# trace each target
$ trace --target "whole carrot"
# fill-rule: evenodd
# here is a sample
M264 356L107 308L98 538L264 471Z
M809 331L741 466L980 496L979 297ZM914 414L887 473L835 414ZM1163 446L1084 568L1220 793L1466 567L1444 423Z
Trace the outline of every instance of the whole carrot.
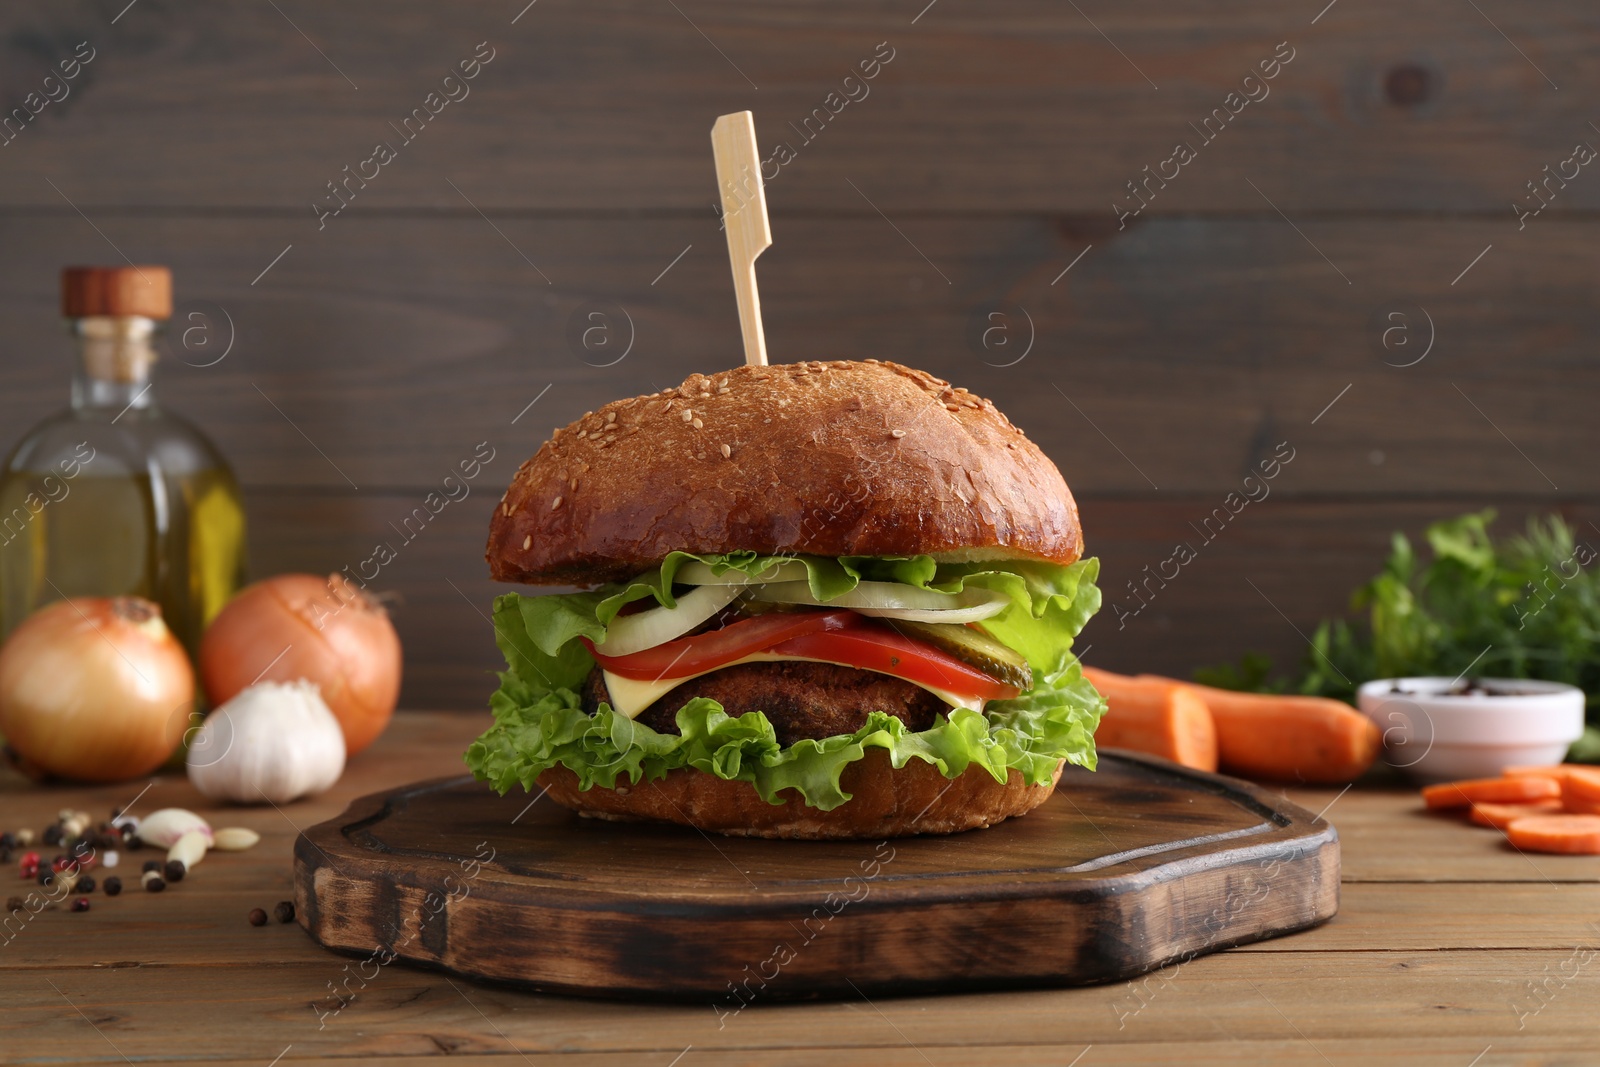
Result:
M1290 782L1329 784L1351 781L1371 766L1381 749L1382 735L1375 723L1348 705L1328 698L1238 692L1199 685L1189 685L1205 701L1215 721L1221 769L1244 777ZM1139 678L1160 678L1150 674Z
M1095 734L1097 745L1125 748L1160 756L1192 768L1215 772L1218 766L1218 746L1215 725L1207 705L1192 687L1163 680L1129 677L1085 666L1082 672L1108 700L1108 710Z

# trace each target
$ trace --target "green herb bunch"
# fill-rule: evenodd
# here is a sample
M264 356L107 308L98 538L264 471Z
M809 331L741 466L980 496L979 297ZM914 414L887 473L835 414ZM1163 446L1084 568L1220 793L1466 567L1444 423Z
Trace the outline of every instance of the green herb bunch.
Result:
M1568 758L1600 759L1600 595L1600 552L1558 515L1530 519L1526 532L1494 542L1489 533L1493 509L1432 524L1425 533L1431 558L1422 562L1405 534L1396 532L1383 571L1353 593L1351 607L1365 616L1361 621L1326 620L1317 627L1298 678L1270 680L1270 660L1250 653L1238 664L1196 671L1197 679L1229 688L1325 695L1354 703L1356 686L1367 679L1414 676L1533 678L1575 684L1588 694L1590 728Z

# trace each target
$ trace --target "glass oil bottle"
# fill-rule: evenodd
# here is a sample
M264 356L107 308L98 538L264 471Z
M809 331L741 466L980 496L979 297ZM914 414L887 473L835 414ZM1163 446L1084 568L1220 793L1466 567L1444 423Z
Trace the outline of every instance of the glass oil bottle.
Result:
M158 406L149 375L156 358L155 338L171 311L171 276L164 266L67 269L63 276L63 311L78 348L78 365L72 384L70 407L38 424L15 446L0 472L0 637L7 635L30 613L46 603L67 597L137 595L157 602L168 626L194 656L205 626L245 580L245 518L235 477L218 451L197 428Z

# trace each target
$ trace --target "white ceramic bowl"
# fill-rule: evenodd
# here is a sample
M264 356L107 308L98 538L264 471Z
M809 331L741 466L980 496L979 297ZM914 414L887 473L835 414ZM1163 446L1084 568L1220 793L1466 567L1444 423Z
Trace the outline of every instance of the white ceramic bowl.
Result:
M1585 697L1583 691L1565 684L1530 680L1476 679L1471 692L1452 694L1455 678L1422 678L1380 679L1363 684L1358 691L1358 707L1383 730L1385 761L1420 782L1499 776L1508 765L1552 765L1561 762L1570 744L1581 736L1584 726Z

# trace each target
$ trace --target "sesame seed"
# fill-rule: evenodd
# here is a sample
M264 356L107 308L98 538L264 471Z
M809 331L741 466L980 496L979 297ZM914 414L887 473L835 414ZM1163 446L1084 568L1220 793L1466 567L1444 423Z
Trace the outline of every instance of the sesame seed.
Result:
M607 413L606 418L606 423L614 423L617 419L617 414L615 411Z
M725 443L721 445L721 452L724 458L728 458L731 457L731 447Z
M692 420L692 426L696 429L703 429L703 421L697 417Z
M502 498L501 507L503 515L509 516L510 512L509 505Z
M674 401L669 399L666 402L663 408L663 412L670 412L672 409Z
M587 411L583 413L582 419L588 419L593 415L593 411Z
M551 507L552 511L556 510L561 506L563 498L560 496L554 497Z
M694 417L692 409L686 408L683 411L681 416L684 422L691 422Z
M947 410L952 412L956 412L960 410L960 406L956 404L951 403L947 403L945 406Z
M770 424L772 420L768 417L763 419L763 424Z
M524 551L531 548L531 534L526 536L522 546Z
M640 432L640 427L636 425L630 427L627 431L627 435L631 436L633 434Z
M895 429L891 431L891 437L898 439L906 437L906 431L902 429Z
M787 406L790 402L790 400L786 398L781 398L776 402L780 408Z
M575 491L578 486L578 479L574 477L569 482L569 491Z

